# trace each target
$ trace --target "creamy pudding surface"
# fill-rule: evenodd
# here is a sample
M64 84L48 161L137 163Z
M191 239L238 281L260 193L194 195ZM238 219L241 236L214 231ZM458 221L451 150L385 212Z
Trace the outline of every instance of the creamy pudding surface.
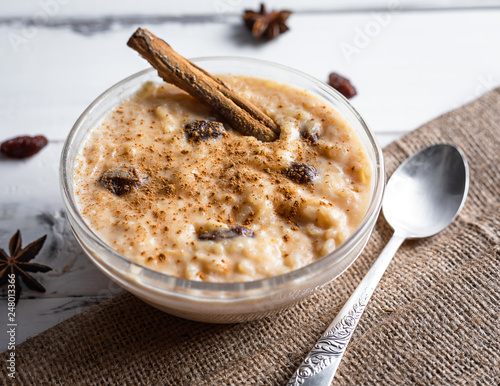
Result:
M280 138L273 142L262 142L252 136L243 136L222 122L206 107L184 92L170 84L146 83L136 95L124 101L89 133L78 154L74 171L75 196L80 213L87 224L103 241L128 258L151 269L177 277L200 281L219 282L250 281L279 275L304 266L333 251L356 229L366 212L371 192L371 163L356 133L336 111L323 100L306 92L277 82L249 77L224 75L218 77L229 87L251 101L278 124L281 130Z

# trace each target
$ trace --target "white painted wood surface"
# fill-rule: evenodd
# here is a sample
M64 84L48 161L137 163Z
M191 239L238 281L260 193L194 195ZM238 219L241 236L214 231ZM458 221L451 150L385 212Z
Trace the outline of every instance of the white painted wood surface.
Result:
M59 18L69 17L74 18L86 18L126 16L126 17L142 15L167 17L171 16L216 15L238 14L247 9L257 9L262 0L212 0L208 1L198 0L169 1L163 0L142 0L139 5L135 1L112 0L87 0L83 1L71 0L24 0L3 6L1 17L17 17L21 16L36 18L41 21L46 21L41 15L37 16L38 12L43 11L51 17L53 13ZM296 12L320 13L329 12L363 12L375 10L384 10L388 7L396 4L402 9L411 11L416 10L468 9L491 8L499 5L498 0L360 0L356 1L348 0L270 0L265 3L269 9L289 9Z
M351 101L372 127L381 144L385 145L436 116L469 101L500 84L500 52L497 48L500 34L500 10L498 1L389 2L376 0L366 0L360 3L320 1L275 1L271 3L275 9L284 6L297 11L290 19L291 31L266 44L255 44L241 25L239 12L259 2L234 0L166 2L158 0L140 3L129 1L91 1L47 0L0 3L0 141L21 134L45 134L51 142L39 155L25 161L0 160L0 248L7 249L9 239L17 229L21 229L25 244L47 233L49 238L36 261L52 266L54 270L46 274L35 275L48 290L44 295L25 289L17 310L18 329L17 344L92 305L116 295L121 290L93 267L78 247L64 218L58 183L59 156L63 142L73 123L89 103L112 84L148 65L124 44L138 25L149 28L174 46L179 52L188 57L226 55L253 57L286 64L326 81L329 72L336 71L350 77L360 94ZM0 325L6 324L6 300L0 300ZM0 332L0 352L6 349L7 335ZM46 4L56 4L51 11Z

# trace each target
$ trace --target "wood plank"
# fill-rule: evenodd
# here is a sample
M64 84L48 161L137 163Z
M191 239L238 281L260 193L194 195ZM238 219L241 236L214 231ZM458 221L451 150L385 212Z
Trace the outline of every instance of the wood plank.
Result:
M22 284L22 298L36 297L45 298L65 296L94 296L114 286L113 282L101 273L86 256L74 237L64 214L61 204L57 208L41 198L37 201L38 209L33 204L33 210L27 212L23 207L25 201L7 202L0 203L0 209L3 213L8 212L12 217L0 216L0 247L6 251L9 239L17 229L21 229L24 246L46 234L47 236L44 246L34 261L51 267L52 271L45 273L36 273L32 275L46 290L45 294L31 290ZM6 287L0 290L1 297L6 295ZM8 211L4 209L10 207Z
M239 14L245 9L257 9L262 0L214 0L210 1L188 0L173 2L166 2L162 0L143 0L139 3L132 1L110 0L104 2L99 0L88 0L84 2L61 0L26 0L22 2L12 2L0 4L0 14L3 18L12 17L37 17L41 21L45 20L40 16L44 14L52 18L73 17L77 18L88 17L140 15L168 15L173 16L186 15ZM366 12L385 9L395 3L403 10L428 9L437 9L482 8L499 6L498 1L492 0L400 0L396 1L378 0L359 0L355 2L348 0L339 0L335 1L327 0L273 0L266 3L270 9L290 9L296 12Z
M500 83L500 51L494 49L496 36L500 36L500 11L482 12L443 12L438 14L426 12L392 15L390 19L381 19L372 14L326 15L298 15L290 20L291 32L268 44L255 44L236 20L228 24L194 24L170 23L160 26L144 25L167 40L184 56L239 55L278 62L306 72L322 80L326 80L328 73L335 70L351 78L360 94L352 101L375 131L407 131L450 109L460 105L487 91ZM0 98L0 137L23 133L43 133L56 140L63 140L78 116L93 99L114 83L148 65L126 46L125 42L136 26L94 35L89 37L66 30L42 29L26 43L19 45L17 54L7 39L0 40L0 51L9 54L0 56L0 66L9 76L2 79L2 91ZM0 35L6 36L10 33L22 33L22 29L2 27ZM381 25L377 36L363 38L364 31L378 31L376 25ZM203 35L203 41L192 38ZM381 27L382 20L388 24Z
M0 157L0 167L2 179L0 186L0 226L5 221L15 221L18 216L33 215L35 211L61 207L61 201L58 176L60 155L62 147L62 142L48 142L50 143L35 156L22 160L14 160ZM2 126L0 132L5 137L16 134ZM3 232L0 230L0 246L2 242ZM46 203L45 207L39 204Z
M389 133L380 133L376 134L376 138L379 144L382 148L388 145L392 142L402 137L407 132L393 132Z
M83 252L73 235L65 216L59 189L59 161L62 143L51 143L36 156L23 161L1 159L0 164L0 173L4 182L0 187L0 248L7 250L10 238L19 228L22 232L23 246L46 234L47 239L42 249L36 258L36 262L52 267L53 271L43 274L32 274L48 290L44 295L24 287L22 297L48 297L97 295L113 286L112 282L97 270ZM0 294L5 295L6 288L1 288Z

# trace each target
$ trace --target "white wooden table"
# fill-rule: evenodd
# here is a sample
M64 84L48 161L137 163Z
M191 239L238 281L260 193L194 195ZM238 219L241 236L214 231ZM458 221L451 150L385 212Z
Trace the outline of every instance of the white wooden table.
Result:
M287 8L295 11L289 22L291 30L274 41L264 44L255 44L241 24L242 9L257 8L257 1L228 0L167 2L158 0L146 2L112 1L31 0L20 2L1 2L0 10L0 141L19 135L44 134L50 143L39 155L24 161L0 160L0 248L7 250L9 239L17 229L21 229L25 244L45 234L49 237L36 261L54 267L52 272L34 275L48 290L44 295L24 288L22 298L17 307L17 344L90 306L116 296L121 290L93 267L77 245L65 220L58 182L59 155L66 136L80 113L103 91L126 76L147 67L146 62L125 45L127 39L138 26L146 27L169 42L174 48L187 57L230 55L259 58L284 64L325 80L332 70L351 78L359 93L352 102L369 123L383 146L440 114L459 106L500 85L500 1L391 1L365 0L352 5L349 1L272 1L271 8ZM0 326L7 325L7 301L0 299ZM0 352L6 350L8 335L0 332Z

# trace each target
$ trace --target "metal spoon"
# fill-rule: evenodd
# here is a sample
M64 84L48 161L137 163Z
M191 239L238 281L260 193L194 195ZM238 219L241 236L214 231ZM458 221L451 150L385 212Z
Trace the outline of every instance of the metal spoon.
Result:
M402 163L392 176L387 185L383 205L384 216L394 230L394 234L367 274L323 335L291 378L288 385L330 385L344 353L361 316L370 298L398 248L406 238L422 238L434 235L446 228L457 216L464 204L469 186L469 174L467 161L461 149L449 144L439 144L425 148Z

